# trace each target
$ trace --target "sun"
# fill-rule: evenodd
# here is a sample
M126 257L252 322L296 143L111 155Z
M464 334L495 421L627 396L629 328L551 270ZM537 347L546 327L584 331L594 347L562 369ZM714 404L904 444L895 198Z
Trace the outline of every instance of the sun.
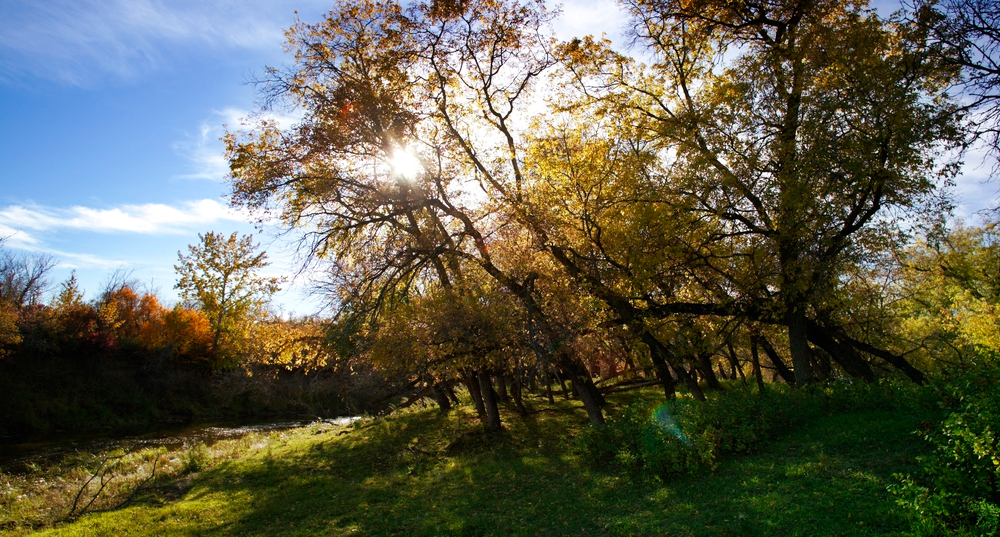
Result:
M409 150L396 149L390 161L391 168L394 174L402 177L407 180L411 181L417 178L424 170L418 158Z

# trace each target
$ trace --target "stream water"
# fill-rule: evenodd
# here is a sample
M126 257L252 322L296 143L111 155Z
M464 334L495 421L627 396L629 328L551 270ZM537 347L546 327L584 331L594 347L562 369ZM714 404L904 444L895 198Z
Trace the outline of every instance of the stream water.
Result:
M145 448L164 446L170 449L201 443L209 445L221 440L241 437L250 433L286 430L314 423L315 419L272 418L268 419L246 420L222 420L192 423L148 426L114 430L105 430L71 433L56 433L42 436L22 438L0 438L0 471L11 473L22 472L27 464L54 461L74 451L95 452L106 451L122 448L128 451ZM335 425L348 425L359 417L341 417L322 421Z

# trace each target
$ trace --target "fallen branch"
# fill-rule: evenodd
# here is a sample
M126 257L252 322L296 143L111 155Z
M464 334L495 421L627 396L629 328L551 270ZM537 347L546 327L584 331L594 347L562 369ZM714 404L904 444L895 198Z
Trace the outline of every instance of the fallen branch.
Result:
M92 513L114 511L123 508L131 502L139 492L146 490L151 490L157 487L147 487L147 484L155 477L157 464L159 461L159 456L154 460L150 475L134 490L123 501L112 507L104 509L92 511Z
M94 502L107 485L113 480L115 476L113 476L109 479L105 480L114 465L107 464L111 461L117 461L124 456L116 456L104 459L88 480L84 484L75 496L73 504L66 518L68 519L77 516L82 516ZM100 477L100 486L95 494L90 499L86 506L77 513L76 512L79 502L84 493L94 479Z
M65 519L68 520L80 517L88 513L96 513L114 511L127 506L140 492L153 489L158 487L149 487L148 484L155 478L159 456L154 460L150 474L123 500L114 506L102 509L90 509L103 491L117 476L113 474L108 478L109 473L118 465L108 463L121 459L124 455L104 459L99 466L76 494L73 504ZM90 498L86 505L77 511L81 499L91 483L100 477L100 485L95 493Z

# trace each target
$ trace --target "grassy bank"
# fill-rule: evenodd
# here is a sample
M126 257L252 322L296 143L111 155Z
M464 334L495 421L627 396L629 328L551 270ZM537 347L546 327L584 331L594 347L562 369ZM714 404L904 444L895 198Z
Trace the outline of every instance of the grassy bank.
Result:
M196 473L184 473L179 461L172 488L153 489L122 510L92 515L40 532L45 535L615 535L908 535L913 522L886 490L894 472L910 472L923 444L911 433L928 415L923 409L865 409L820 413L788 434L762 444L750 455L720 457L716 469L662 478L637 470L594 466L582 453L579 440L587 418L576 402L535 400L532 416L504 415L508 431L496 437L480 434L477 420L467 407L445 415L432 408L411 410L344 429L322 425L240 441L240 449L217 445L196 466ZM7 524L11 534L28 533Z

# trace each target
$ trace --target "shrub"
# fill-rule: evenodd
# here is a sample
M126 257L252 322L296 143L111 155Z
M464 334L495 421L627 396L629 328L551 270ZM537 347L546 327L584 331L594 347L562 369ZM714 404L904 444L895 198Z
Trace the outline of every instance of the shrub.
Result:
M788 429L801 405L793 404L794 396L787 392L767 390L762 394L754 394L746 390L738 389L719 394L706 402L674 401L658 404L639 402L626 406L604 425L587 428L580 439L580 447L586 458L597 466L615 465L632 470L642 469L659 476L694 471L700 468L713 467L718 454L731 452L742 453L751 451L776 434Z
M687 405L677 401L653 407L645 402L637 402L625 407L604 425L586 428L579 441L581 450L592 464L603 468L610 464L633 471L643 469L660 476L694 470L705 464L711 464L714 460L714 442L706 440L705 435L699 435L696 442L686 435L674 416Z
M183 466L183 472L188 473L201 471L211 466L212 460L212 455L207 446L202 442L190 447L182 456Z
M930 454L918 458L922 468L918 476L896 474L902 483L890 487L899 504L911 510L917 515L923 530L929 534L938 534L946 529L965 535L1000 536L1000 437L997 428L1000 423L1000 392L995 387L1000 378L1000 371L992 370L963 376L941 385L942 406L950 413L936 427L929 426L917 433L934 446Z
M927 398L918 394L928 391L915 387L890 383L874 384L842 380L795 390L785 385L773 385L761 393L737 387L714 395L706 402L679 400L657 405L646 402L635 403L624 408L604 425L587 428L578 442L585 457L599 468L611 465L632 469L643 469L660 476L714 466L717 456L727 453L751 453L768 441L825 412L896 408L902 405L920 405Z

